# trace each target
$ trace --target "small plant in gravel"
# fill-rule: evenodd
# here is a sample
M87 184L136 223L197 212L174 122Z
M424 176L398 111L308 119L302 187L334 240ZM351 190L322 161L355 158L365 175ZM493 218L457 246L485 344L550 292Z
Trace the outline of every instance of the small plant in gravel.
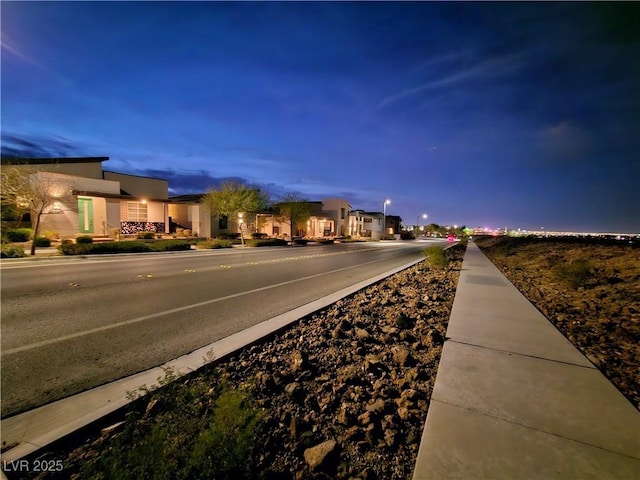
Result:
M449 260L442 246L433 246L426 248L423 252L429 263L433 267L442 269L448 266Z
M170 382L175 377L172 371L166 371L165 380L159 379L163 386L137 400L127 418L122 431L114 435L101 437L93 445L101 449L101 453L90 458L79 466L79 478L103 478L126 479L153 478L192 479L233 479L246 478L250 476L248 459L253 445L254 432L261 417L260 411L252 406L251 395L249 388L233 388L223 380L213 385L198 379ZM143 388L141 393L147 393L149 389Z
M553 273L555 278L567 284L573 288L585 287L593 276L593 266L587 259L577 259L568 263L558 263L553 269Z

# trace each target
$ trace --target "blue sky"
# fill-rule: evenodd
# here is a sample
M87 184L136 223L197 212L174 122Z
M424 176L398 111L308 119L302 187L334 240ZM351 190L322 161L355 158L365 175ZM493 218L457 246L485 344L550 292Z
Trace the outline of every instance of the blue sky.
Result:
M607 3L291 2L1 2L2 154L37 156L109 156L105 169L169 179L172 194L202 192L228 178L262 185L274 195L294 191L314 200L334 196L346 197L354 208L381 211L384 199L392 199L386 213L401 216L407 225L426 212L430 223L531 229L640 232L640 3Z

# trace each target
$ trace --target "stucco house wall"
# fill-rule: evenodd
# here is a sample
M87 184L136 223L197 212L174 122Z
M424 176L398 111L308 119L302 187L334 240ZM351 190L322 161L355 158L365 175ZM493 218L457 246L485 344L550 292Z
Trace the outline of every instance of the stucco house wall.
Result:
M352 207L346 199L340 198L327 198L322 200L323 208L323 215L333 220L334 222L334 229L331 235L338 236L344 236L349 234L349 217Z
M107 180L113 180L119 182L121 190L134 197L161 199L168 199L168 181L163 179L153 178L113 172L108 171L104 171L104 178Z

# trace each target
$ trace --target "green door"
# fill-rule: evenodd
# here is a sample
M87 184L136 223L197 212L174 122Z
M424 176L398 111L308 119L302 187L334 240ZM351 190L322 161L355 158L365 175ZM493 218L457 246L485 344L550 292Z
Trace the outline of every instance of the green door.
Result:
M92 198L78 198L78 211L79 233L93 233L93 215Z

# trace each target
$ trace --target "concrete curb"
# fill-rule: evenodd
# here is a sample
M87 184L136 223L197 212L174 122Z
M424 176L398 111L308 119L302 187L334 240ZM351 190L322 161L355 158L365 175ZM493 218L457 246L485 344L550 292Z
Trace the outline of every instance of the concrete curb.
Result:
M425 258L419 258L400 266L277 316L170 361L161 366L115 381L6 419L1 420L2 441L4 445L18 444L0 456L3 463L16 461L39 450L73 432L88 425L125 406L130 403L129 394L144 385L150 388L156 385L169 369L179 376L198 370L205 365L222 359L247 346L252 344L305 317L332 304L341 299L421 262Z

